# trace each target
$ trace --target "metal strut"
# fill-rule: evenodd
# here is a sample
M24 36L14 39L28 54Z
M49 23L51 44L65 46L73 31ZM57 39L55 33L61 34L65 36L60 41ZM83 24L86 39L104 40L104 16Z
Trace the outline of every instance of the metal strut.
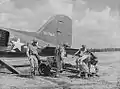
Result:
M14 67L8 63L3 60L5 59L0 59L0 64L4 65L7 69L13 73L17 74L21 74L20 71L19 71Z

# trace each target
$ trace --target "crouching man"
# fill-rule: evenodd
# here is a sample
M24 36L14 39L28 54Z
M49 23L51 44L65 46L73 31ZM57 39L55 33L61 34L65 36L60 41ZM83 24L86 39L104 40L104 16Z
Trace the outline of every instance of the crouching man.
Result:
M82 47L76 52L72 58L74 58L76 56L80 57L76 59L76 66L79 71L79 72L78 76L81 77L82 73L84 73L86 78L89 77L87 75L89 71L88 66L85 62L84 60L87 60L85 59L89 60L89 56L91 55L87 54L87 50L85 46L86 45L82 45Z

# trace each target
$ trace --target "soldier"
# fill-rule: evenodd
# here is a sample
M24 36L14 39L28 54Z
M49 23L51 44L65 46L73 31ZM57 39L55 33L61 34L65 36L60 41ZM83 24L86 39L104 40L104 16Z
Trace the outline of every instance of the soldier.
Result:
M13 49L14 45L12 41L10 39L9 45L8 43L8 48L11 52L15 52Z
M91 57L89 63L88 68L89 66L89 73L90 71L91 65L94 66L95 72L96 75L98 71L99 70L97 66L98 61L96 56L94 56L94 54L90 52Z
M78 64L79 58L80 60L83 55L87 50L85 45L82 45L80 49L76 52L72 58L74 58L76 56L80 57L76 60L77 70L78 68ZM81 63L83 60L82 58Z
M63 44L60 48L61 56L64 60L67 56L67 54L65 48L66 48Z
M67 55L64 44L62 46L61 44L60 50L60 54L62 66L61 70L63 70L63 67L66 67L64 65L64 61L67 56Z
M85 59L89 57L89 56L90 55L86 54L87 50L85 45L82 45L80 49L75 53L73 57L78 56L80 58L76 59L76 66L79 71L79 74L77 75L81 76L81 73L84 72L86 72L84 73L88 72L88 68L85 62L84 61ZM87 78L87 75L86 76Z
M55 55L57 67L57 72L56 77L59 77L59 73L62 72L62 64L61 51L60 45L59 44L56 48L55 53L57 55Z
M38 54L38 49L42 50L43 49L47 47L48 46L50 45L48 45L44 47L42 47L38 46L38 44L37 40L34 39L30 45L28 42L27 47L27 52L26 52L31 65L31 74L34 75L35 75L35 70L38 70L38 61L40 61L40 56Z

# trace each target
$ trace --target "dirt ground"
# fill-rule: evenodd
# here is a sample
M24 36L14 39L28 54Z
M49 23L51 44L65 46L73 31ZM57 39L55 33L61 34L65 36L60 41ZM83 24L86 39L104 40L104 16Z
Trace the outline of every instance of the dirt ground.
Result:
M94 77L87 79L82 79L77 77L76 74L69 72L63 72L63 73L59 75L61 76L57 78L49 76L35 76L34 78L30 78L29 75L29 67L24 68L20 68L17 70L19 70L24 74L26 75L22 76L19 76L14 74L10 74L6 72L4 73L1 72L0 75L0 89L120 89L120 53L118 52L111 53L113 52L109 53L96 53L94 54L98 57L99 63L98 65L99 69L99 77ZM64 61L70 63L75 64L75 59L71 59L70 57Z

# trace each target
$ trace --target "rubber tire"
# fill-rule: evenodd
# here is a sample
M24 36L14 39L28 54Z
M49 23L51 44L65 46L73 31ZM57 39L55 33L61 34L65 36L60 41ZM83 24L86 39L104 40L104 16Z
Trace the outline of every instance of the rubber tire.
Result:
M46 64L41 64L38 69L40 75L44 76L48 76L50 73L50 67L45 65Z

